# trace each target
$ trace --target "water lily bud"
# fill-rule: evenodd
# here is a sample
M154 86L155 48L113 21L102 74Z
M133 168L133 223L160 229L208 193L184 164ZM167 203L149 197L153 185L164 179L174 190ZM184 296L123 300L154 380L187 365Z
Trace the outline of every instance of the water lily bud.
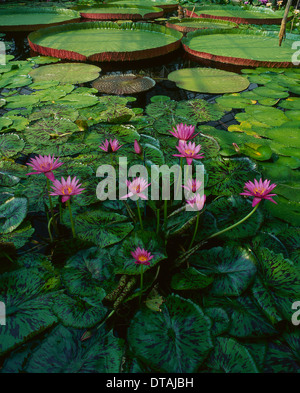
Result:
M136 154L141 155L143 151L142 147L141 146L137 140L138 139L135 139L134 144L134 149Z

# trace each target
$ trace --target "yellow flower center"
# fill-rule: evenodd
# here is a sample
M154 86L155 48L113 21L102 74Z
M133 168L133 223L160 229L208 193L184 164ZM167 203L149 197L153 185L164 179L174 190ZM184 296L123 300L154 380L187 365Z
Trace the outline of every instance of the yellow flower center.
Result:
M193 155L194 153L194 151L190 149L186 149L185 152L187 155Z
M255 188L254 191L255 194L263 195L263 194L265 191L264 187L263 189L261 189Z
M63 196L64 195L70 195L72 192L72 187L66 187L62 189Z
M139 184L136 188L136 193L140 193L140 186Z
M143 262L147 261L147 257L145 256L139 256L138 260L141 262Z

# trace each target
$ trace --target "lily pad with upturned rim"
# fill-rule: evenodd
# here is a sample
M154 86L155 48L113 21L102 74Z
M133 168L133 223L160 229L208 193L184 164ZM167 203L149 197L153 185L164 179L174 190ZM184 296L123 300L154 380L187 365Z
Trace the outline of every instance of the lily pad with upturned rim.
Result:
M278 45L278 38L277 33L269 31L253 31L238 29L223 30L221 29L206 29L189 33L182 39L182 43L185 50L192 55L197 57L227 64L244 65L258 67L258 66L271 67L293 67L292 58L294 51L292 47L293 42L298 39L298 35L292 34L286 34L286 39L280 47Z
M248 88L249 84L248 79L235 73L216 69L206 68L186 68L171 72L168 76L168 79L176 83L178 87L191 91L215 94L239 92Z
M38 7L34 8L30 7L11 7L13 8L0 9L0 31L30 31L37 30L43 27L52 26L78 21L80 20L80 13L72 10L53 7Z
M122 61L139 60L166 54L179 48L182 35L181 33L156 24L138 23L127 22L120 25L113 22L85 22L83 23L71 24L64 26L46 28L36 32L32 33L28 36L29 45L34 51L44 55L49 56L80 61Z
M155 86L155 82L152 78L145 76L130 74L123 74L121 75L107 75L99 78L92 83L92 86L100 92L110 94L122 95L127 94L135 94L144 91L148 90Z
M241 7L237 5L207 5L201 6L192 6L185 8L186 16L190 17L207 18L217 19L231 21L238 23L251 24L280 24L284 14L284 11L278 10L279 11L274 11L265 7L247 6L247 9ZM292 18L292 14L289 12L288 20Z
M78 6L73 8L74 10L79 11L81 16L86 19L109 20L131 20L152 19L162 17L164 12L162 8L141 5L141 6L134 5L130 4L101 4L103 5L87 6Z
M207 18L185 18L181 19L178 18L174 19L169 19L166 24L166 26L174 29L183 33L194 31L201 29L213 29L217 28L224 29L230 29L238 27L237 23L226 21L218 20L214 20Z
M153 6L161 8L169 11L176 10L178 5L178 1L176 0L129 0L131 1L125 0L112 0L107 2L107 4L120 4L120 5L129 3L132 5Z

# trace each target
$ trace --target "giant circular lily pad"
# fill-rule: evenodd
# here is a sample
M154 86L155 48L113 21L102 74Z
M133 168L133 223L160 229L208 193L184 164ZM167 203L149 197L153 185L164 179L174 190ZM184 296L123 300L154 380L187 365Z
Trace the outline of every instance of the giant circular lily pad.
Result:
M155 85L155 81L151 78L144 76L137 75L131 74L125 74L123 75L107 75L100 78L94 81L92 85L95 88L100 92L110 94L115 94L119 95L128 94L134 94L151 89Z
M191 91L205 93L217 94L239 92L246 89L250 84L247 78L244 77L235 73L216 69L206 68L187 68L174 71L168 75L168 79L176 83L178 87Z
M178 1L176 0L125 0L112 0L107 2L109 4L126 4L144 6L152 6L161 8L165 10L171 11L176 9L178 6Z
M29 44L34 51L44 55L68 59L83 61L89 60L94 61L125 61L145 59L166 54L176 49L180 46L180 41L183 35L178 32L160 25L141 23L133 23L129 22L119 25L113 22L86 22L84 23L71 24L64 26L52 27L31 33L28 37Z
M199 6L195 7L191 6L186 8L185 11L186 16L196 18L208 18L224 20L230 21L238 23L249 24L280 24L284 14L283 10L276 11L263 7L254 7L248 6L249 7L232 6L213 5L209 6ZM290 13L288 19L292 19L292 13Z
M166 24L166 26L174 29L183 33L194 31L201 29L229 29L238 27L238 25L232 22L219 20L213 20L209 18L205 19L206 18L185 18L181 19L175 18L177 19L170 19Z
M54 64L42 66L34 69L30 72L30 76L33 78L34 82L49 81L58 81L61 83L70 83L74 84L79 83L83 83L95 80L99 75L101 68L93 65L88 64L76 63L63 63L61 64Z
M280 47L278 44L278 34L274 32L251 31L236 29L227 30L215 29L190 32L182 41L184 49L189 53L197 57L223 63L241 65L245 65L257 67L261 66L266 67L293 67L292 58L294 51L292 47L293 42L298 39L298 36L293 34L286 34L286 38Z
M163 9L156 7L138 6L134 5L108 4L110 5L86 6L82 6L74 7L73 9L80 12L80 15L84 18L88 19L107 20L131 20L152 19L162 17L164 12Z
M43 7L36 8L26 7L12 7L14 8L0 9L0 31L33 31L43 27L52 26L79 21L80 19L80 13L73 10Z

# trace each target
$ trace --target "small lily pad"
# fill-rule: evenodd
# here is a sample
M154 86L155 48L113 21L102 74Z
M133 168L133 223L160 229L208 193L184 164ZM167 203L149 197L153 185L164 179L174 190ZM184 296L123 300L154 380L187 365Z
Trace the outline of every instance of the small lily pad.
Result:
M217 94L222 93L228 93L239 92L246 89L250 84L247 78L232 72L229 72L221 70L208 68L202 68L186 68L171 72L168 76L168 79L176 83L178 87L191 91L205 93Z
M39 67L32 70L29 75L33 78L34 82L49 81L58 81L61 83L82 83L92 81L98 77L101 70L99 67L93 65L80 63L63 63L61 64L53 64Z

